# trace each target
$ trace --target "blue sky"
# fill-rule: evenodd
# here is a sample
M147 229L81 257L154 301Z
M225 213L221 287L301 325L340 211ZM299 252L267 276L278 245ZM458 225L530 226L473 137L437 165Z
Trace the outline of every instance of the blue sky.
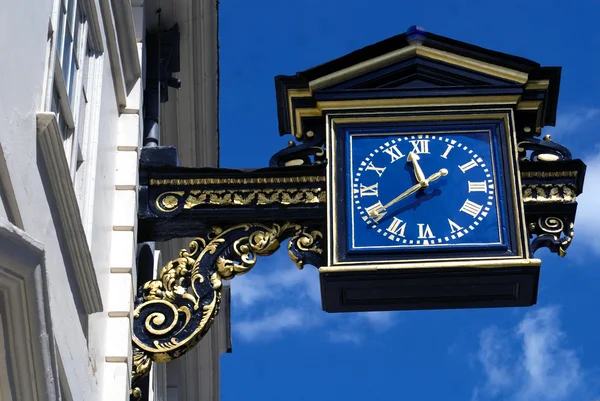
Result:
M600 90L600 35L596 29L600 6L597 1L460 1L334 0L273 1L223 0L220 4L220 107L221 167L267 167L270 156L285 146L289 138L278 136L273 77L279 74L290 75L399 33L414 24L441 35L537 61L545 66L563 66L557 126L545 128L555 141L563 143L588 165L585 191L580 200L574 242L564 259L543 250L535 255L543 259L538 304L531 308L344 314L327 314L321 310L317 270L309 266L298 272L283 251L259 262L253 271L232 281L232 311L233 353L222 357L221 385L222 401L378 400L397 401L567 400L582 401L600 399L600 296L600 241L596 234L600 219L593 200L600 197Z

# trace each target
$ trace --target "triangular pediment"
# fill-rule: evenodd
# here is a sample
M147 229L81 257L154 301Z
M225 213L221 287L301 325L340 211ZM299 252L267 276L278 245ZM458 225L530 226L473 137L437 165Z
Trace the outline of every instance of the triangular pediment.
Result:
M395 63L363 73L335 84L319 88L316 92L322 93L326 92L351 91L376 91L429 90L441 88L466 88L503 87L514 86L515 82L443 63L418 56L414 56Z
M400 103L405 107L410 104L450 104L511 104L523 112L529 112L536 116L536 130L545 124L554 125L560 77L560 67L543 67L531 60L483 48L427 32L418 27L411 27L407 32L381 41L291 76L279 76L275 79L277 93L279 128L281 134L291 133L299 137L308 129L304 121L317 123L325 110L354 109L370 109L375 110L379 107L389 108Z

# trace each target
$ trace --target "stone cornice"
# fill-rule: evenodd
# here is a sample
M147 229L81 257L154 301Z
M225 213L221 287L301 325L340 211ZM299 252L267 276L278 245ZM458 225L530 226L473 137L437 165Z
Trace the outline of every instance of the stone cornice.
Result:
M106 36L108 51L117 99L120 106L125 108L127 96L141 75L140 61L138 56L134 22L131 5L129 1L117 0L118 1L106 0L100 0L100 4Z
M89 314L102 311L102 301L96 274L81 217L77 200L63 148L61 136L59 132L55 113L47 112L39 112L37 116L37 134L39 147L46 167L54 202L62 231L63 241L67 245L66 249L74 271L79 292L82 298L85 310Z

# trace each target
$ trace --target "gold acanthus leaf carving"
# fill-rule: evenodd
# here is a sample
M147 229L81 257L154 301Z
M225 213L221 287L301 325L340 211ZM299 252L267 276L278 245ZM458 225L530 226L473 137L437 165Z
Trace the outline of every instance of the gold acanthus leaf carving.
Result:
M292 188L288 189L248 189L222 190L194 190L190 192L185 201L184 209L191 209L201 205L245 206L255 204L260 206L278 204L287 206L288 205L313 204L326 203L326 193L324 189L320 188Z
M562 203L573 202L576 200L574 184L528 184L523 186L523 199L525 203L532 202L551 202Z
M189 250L181 250L178 258L167 263L161 271L158 279L145 283L143 287L141 303L137 305L133 313L134 321L133 341L134 345L134 358L132 377L134 381L147 374L152 361L165 362L182 355L194 346L201 339L211 326L218 312L221 296L222 280L229 280L237 275L246 273L255 266L258 256L267 256L273 254L280 247L282 239L289 238L288 253L299 267L303 265L300 257L292 252L312 252L318 256L324 251L317 246L324 235L318 230L308 231L306 227L293 223L267 225L261 224L242 224L226 229L214 227L212 233L205 238L196 238L190 243Z

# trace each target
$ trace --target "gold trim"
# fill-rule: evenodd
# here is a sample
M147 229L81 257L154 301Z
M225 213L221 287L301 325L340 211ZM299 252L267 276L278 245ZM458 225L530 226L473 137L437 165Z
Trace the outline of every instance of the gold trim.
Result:
M520 95L498 95L496 96L480 96L444 97L414 98L370 99L358 100L325 101L317 102L317 108L302 108L296 109L293 117L290 115L294 135L299 139L302 135L303 130L302 123L302 118L309 117L322 116L322 111L329 110L343 110L395 108L422 107L458 106L505 105L516 105L520 99Z
M516 230L520 235L520 239L517 244L519 255L526 257L529 253L529 243L527 235L525 211L522 199L522 186L520 174L520 169L518 153L518 142L516 132L516 122L513 110L511 109L504 120L506 134L508 154L512 156L509 166L511 177L516 177L511 181L512 189L512 194L514 205L514 210L516 213Z
M318 117L322 115L321 110L314 108L297 108L295 111L295 120L296 126L295 124L296 129L293 135L298 139L302 138L303 134L302 123L302 117Z
M521 111L524 110L539 110L540 106L542 105L542 101L538 100L523 100L525 101L520 101L517 105L517 110Z
M393 51L324 76L309 82L309 88L313 90L334 84L353 77L370 70L416 55L426 57L464 68L520 83L526 83L528 79L528 74L522 72L458 55L420 45L410 45L410 46L399 49Z
M243 178L209 178L173 179L150 179L149 186L172 185L181 186L204 185L239 184L243 185L248 184L282 184L315 183L321 183L325 182L325 177L321 176L294 176L292 177L265 177Z
M544 90L549 88L550 82L549 80L532 80L527 82L525 86L525 90Z
M499 95L495 96L471 96L437 97L413 98L372 99L325 101L317 102L318 107L322 110L341 109L339 110L378 108L407 107L420 106L436 107L443 106L492 105L517 104L520 98L520 95Z
M486 260L482 259L474 260L470 259L435 261L426 261L420 262L410 261L405 263L383 264L377 264L365 265L361 264L340 266L326 266L319 268L319 273L356 272L371 272L381 270L412 269L457 268L478 268L525 267L539 267L542 260L533 258L519 259L506 259L496 258Z
M331 200L333 199L335 189L335 185L333 185L335 178L335 171L329 167L333 162L334 153L332 147L334 132L332 133L331 127L333 124L329 115L326 115L326 141L325 146L328 163L326 170L326 179L327 185L326 189L328 194L326 217L326 228L328 237L331 245L326 247L327 251L327 263L330 264L333 259L334 249L333 251L335 241L331 240L337 235L337 229L334 224L333 215L335 213L333 209Z
M324 76L309 82L309 88L312 90L331 85L353 77L365 72L372 70L380 66L388 64L407 58L416 54L416 46L408 46L362 62Z
M404 116L369 117L341 117L337 116L331 118L331 124L345 123L352 123L373 122L377 123L382 122L403 122L426 121L449 121L469 119L495 118L504 119L507 114L505 113L480 113L476 114L464 114L442 115L434 115L428 114Z
M294 122L293 98L298 97L312 97L312 91L309 89L288 89L287 94L288 110L290 122ZM296 136L295 128L292 123L291 130L292 130L291 134Z
M552 172L544 171L531 171L527 172L521 172L521 177L525 179L536 179L557 178L576 178L579 172L575 171L556 171Z

